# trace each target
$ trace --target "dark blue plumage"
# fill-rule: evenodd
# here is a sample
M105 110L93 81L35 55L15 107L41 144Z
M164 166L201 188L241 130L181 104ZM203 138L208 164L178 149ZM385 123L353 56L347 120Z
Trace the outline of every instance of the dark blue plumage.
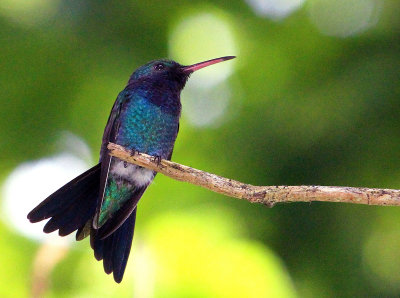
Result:
M103 260L104 270L107 274L113 273L115 282L121 282L130 252L134 230L138 202L156 174L151 170L127 163L109 155L107 151L107 143L113 142L132 150L146 153L164 159L170 159L179 128L179 121L181 110L180 93L191 73L203 67L234 58L230 56L211 60L188 66L183 66L171 60L159 60L150 62L136 70L131 76L125 89L118 95L111 112L104 132L99 164L90 169L61 188L41 203L28 214L28 218L32 223L51 218L44 227L44 232L48 233L59 230L59 235L63 236L77 230L76 239L81 240L90 234L90 241L96 260Z

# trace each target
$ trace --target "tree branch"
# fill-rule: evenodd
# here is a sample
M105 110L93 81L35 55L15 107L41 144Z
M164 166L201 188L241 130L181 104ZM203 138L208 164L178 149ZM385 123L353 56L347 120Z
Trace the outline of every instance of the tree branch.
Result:
M153 157L144 153L132 152L119 145L108 143L109 154L127 162L141 166L161 173L176 180L182 181L201 186L215 192L239 199L244 199L253 203L261 203L271 207L277 203L294 202L309 202L313 201L336 202L386 206L400 206L400 190L350 187L324 186L254 186L206 172L173 162L164 159L159 162Z

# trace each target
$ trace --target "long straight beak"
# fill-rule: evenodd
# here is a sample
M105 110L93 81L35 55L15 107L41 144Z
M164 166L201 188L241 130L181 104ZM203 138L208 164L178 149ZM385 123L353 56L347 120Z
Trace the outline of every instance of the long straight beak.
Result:
M222 57L209 60L191 65L187 66L183 66L182 68L185 73L191 73L205 67L218 63L235 58L235 56L224 56L226 57Z

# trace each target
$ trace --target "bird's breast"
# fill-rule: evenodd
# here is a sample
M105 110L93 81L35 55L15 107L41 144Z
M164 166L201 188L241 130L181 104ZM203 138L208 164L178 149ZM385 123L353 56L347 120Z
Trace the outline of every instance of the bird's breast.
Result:
M172 151L177 134L179 122L179 115L165 113L161 107L153 104L145 99L137 99L135 100L131 100L124 111L121 114L121 123L117 138L117 143L122 145L130 149L134 149L151 155L155 155L167 158Z

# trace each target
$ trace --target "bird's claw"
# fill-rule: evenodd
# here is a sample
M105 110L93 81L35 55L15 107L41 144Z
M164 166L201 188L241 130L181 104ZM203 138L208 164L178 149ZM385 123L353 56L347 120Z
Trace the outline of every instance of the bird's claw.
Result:
M133 150L130 150L130 155L131 157L135 155L141 153L137 150L135 149L131 149Z
M162 160L161 156L153 156L152 158L154 163L158 166L160 166L161 162L161 158Z

